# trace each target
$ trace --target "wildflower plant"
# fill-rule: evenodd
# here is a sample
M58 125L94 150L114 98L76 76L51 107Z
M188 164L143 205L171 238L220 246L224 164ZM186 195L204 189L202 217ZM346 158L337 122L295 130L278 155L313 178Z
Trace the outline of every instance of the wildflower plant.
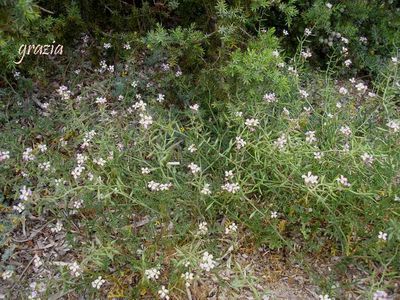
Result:
M256 282L240 266L238 256L246 247L302 256L341 256L369 271L374 281L397 278L399 267L399 232L400 158L399 153L400 119L397 100L399 86L397 53L387 57L380 74L368 81L357 77L354 67L362 64L360 56L353 50L370 42L370 37L354 42L355 30L331 33L322 47L333 47L326 71L313 69L313 60L320 55L312 42L331 29L328 22L346 8L344 4L315 2L301 20L315 19L314 25L301 28L296 52L286 44L296 37L293 28L261 28L266 20L253 17L275 7L289 23L294 21L302 6L272 1L259 1L249 4L250 8L229 6L224 0L208 11L217 15L210 34L201 31L194 25L167 29L156 24L142 36L107 36L98 41L84 35L80 40L72 70L81 70L70 74L66 65L57 86L48 92L49 105L28 104L29 110L21 110L17 100L24 100L24 92L15 92L12 84L2 117L0 148L1 218L0 247L4 248L0 270L5 282L23 275L22 264L12 268L8 266L19 254L13 240L37 244L40 251L30 251L27 270L34 274L53 274L46 288L36 281L17 280L21 296L51 298L53 290L72 291L87 298L182 299L197 290L200 283L220 279L227 269L238 273L236 280L226 280L225 285L244 283L241 291L250 290L259 298ZM158 5L166 17L174 10L179 14L182 1L168 1L168 6ZM101 59L91 59L86 51L90 42ZM319 299L333 299L335 292L322 290ZM376 275L374 266L380 264L383 274ZM147 4L140 8L131 8L138 16ZM13 83L20 85L21 75L16 74ZM121 60L113 61L111 55L121 55Z

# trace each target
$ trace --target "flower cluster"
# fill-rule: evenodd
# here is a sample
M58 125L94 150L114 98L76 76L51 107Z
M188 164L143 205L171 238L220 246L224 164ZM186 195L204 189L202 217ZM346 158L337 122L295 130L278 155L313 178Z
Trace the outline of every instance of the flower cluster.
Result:
M103 276L100 276L91 283L92 287L99 290L103 284L105 284L106 281L101 277Z
M71 94L72 94L70 90L66 86L62 85L58 88L60 89L57 89L57 93L61 96L62 100L69 100L71 98Z
M172 187L172 183L158 183L154 181L149 181L147 187L152 191L163 191L168 190Z
M207 251L203 253L203 255L200 265L199 263L199 267L203 270L207 271L208 272L212 270L212 269L216 267L216 263L213 259L213 255L208 253Z
M153 268L145 270L145 276L146 276L148 280L152 280L154 281L158 279L160 275L160 272L158 268Z

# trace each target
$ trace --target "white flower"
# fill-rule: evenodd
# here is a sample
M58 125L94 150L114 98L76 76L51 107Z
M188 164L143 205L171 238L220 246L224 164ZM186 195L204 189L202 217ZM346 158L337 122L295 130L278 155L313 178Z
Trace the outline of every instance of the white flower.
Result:
M81 199L77 199L79 200L75 200L73 203L73 207L76 209L77 209L81 208L83 204L83 200Z
M47 145L45 144L39 144L38 147L41 153L42 151L42 153L46 152L47 148Z
M323 156L323 153L319 152L314 152L313 155L314 153L314 158L318 160L321 160Z
M188 148L188 151L191 153L193 153L197 151L197 149L195 144L191 144Z
M97 158L93 159L93 163L98 165L100 166L104 166L106 162L106 160L104 160L104 159L100 157L101 158Z
M237 136L235 139L236 145L236 149L239 150L245 146L246 145L246 141L244 141L241 137Z
M127 43L123 45L123 48L126 50L130 50L131 48L130 44L128 43Z
M0 151L0 162L1 162L5 160L10 158L10 154L9 156L10 152L8 151Z
M228 182L226 183L222 186L221 187L222 189L234 194L240 190L240 186L236 183L230 183Z
M380 231L379 230L378 239L380 239L384 241L388 240L387 239L387 233Z
M40 257L36 254L35 254L33 262L36 269L37 268L38 268L43 265L43 262Z
M309 50L311 49L306 49L306 51L301 51L301 54L304 59L310 58L312 55L311 51Z
M369 88L365 85L363 85L365 84L361 82L357 84L356 83L355 87L357 90L358 91L362 93L366 93L364 92Z
M187 272L181 275L181 276L185 281L185 285L186 287L190 287L191 283L192 282L194 278L194 274L190 272Z
M290 112L285 106L283 109L283 112L288 118L290 114Z
M14 205L13 208L13 210L17 211L18 213L22 213L25 209L25 207L23 203L19 203L18 205Z
M266 93L263 98L263 99L269 103L275 102L277 101L275 93Z
M144 174L149 174L151 172L149 168L147 167L142 167L141 169L141 173Z
M225 234L227 235L237 232L238 227L237 226L234 222L230 224L226 227L225 228Z
M158 279L160 274L160 271L156 268L153 268L145 270L145 276L146 276L148 280L152 280L154 281Z
M3 272L2 275L2 279L5 280L6 280L12 277L13 273L14 273L13 270L7 270Z
M26 187L27 186L23 186L20 190L20 194L19 199L23 201L27 201L30 197L32 194L32 193L31 189Z
M75 277L79 277L82 274L81 269L77 262L76 261L74 262L69 264L68 268L69 268L71 275Z
M109 43L104 43L103 45L104 49L108 49L111 48L111 44Z
M238 117L242 117L243 116L243 112L239 111L237 111L236 113L235 111L235 116Z
M363 162L367 165L371 165L373 163L374 159L375 158L371 155L367 153L365 153L361 155L361 158Z
M271 212L271 219L277 218L278 214L276 211L272 211L274 212Z
M340 87L339 92L340 94L344 95L348 94L348 90L344 87Z
M206 195L211 195L210 184L206 183L205 183L203 188L200 192L201 194Z
M387 125L392 132L395 133L400 131L400 122L399 122L392 120L388 122Z
M199 110L199 104L192 104L194 105L190 105L189 108L196 112Z
M332 300L328 294L323 294L325 295L319 295L319 300Z
M228 170L230 171L225 171L224 176L226 181L227 180L232 179L234 176L233 170Z
M279 150L283 150L285 147L287 143L287 139L286 134L283 133L274 143L274 144Z
M340 109L341 107L342 109L342 104L339 102L337 102L336 105L336 107Z
M170 68L169 64L165 63L164 62L161 66L161 67L163 70L164 71L168 71Z
M288 31L284 29L283 32L283 33L285 36L289 35Z
M40 163L38 164L38 168L43 170L45 171L49 171L50 169L50 164L51 166L50 162L43 162L45 163Z
M160 287L162 288L158 291L158 292L160 299L164 299L169 300L170 298L168 294L169 294L168 288L167 290L164 285Z
M84 169L85 171L85 167L81 165L76 166L75 168L71 173L71 174L74 178L75 179L79 178L81 174L83 171Z
M328 2L325 4L328 9L331 9L333 5L330 3Z
M145 111L146 109L147 104L141 100L137 102L135 102L132 106L132 108L135 110Z
M182 71L181 70L177 70L179 71L176 71L175 75L176 77L180 77L182 75Z
M202 222L198 225L198 229L197 234L200 235L206 235L208 231L208 227L207 224L208 226L207 222Z
M340 177L336 179L338 182L344 186L348 187L352 184L349 183L347 178L342 175L340 175Z
M350 41L346 38L344 37L341 37L341 41L346 44L350 43L348 42Z
M306 185L309 186L316 185L318 182L318 176L313 175L311 172L308 172L307 175L302 175L302 179L303 178Z
M254 131L255 129L255 127L259 126L259 120L257 119L252 118L250 119L246 119L245 121L245 125L249 127L250 131Z
M391 299L385 291L377 290L379 291L376 291L373 295L373 300L391 300L392 298Z
M209 252L204 252L202 259L202 262L199 264L200 268L208 272L212 270L216 266L216 262L213 259L213 255L208 253Z
M397 65L398 63L398 58L396 57L391 57L391 59L393 63L393 64Z
M343 63L347 66L345 67L349 67L352 63L353 62L349 59L348 59Z
M395 194L394 201L399 202L400 202L400 197L396 195Z
M162 103L164 101L165 97L165 95L161 93L159 93L157 99L156 100L160 103Z
M193 162L189 164L188 167L192 173L192 174L196 174L201 171L201 168L196 164L194 164Z
M77 153L76 156L76 160L78 165L80 165L84 164L84 163L87 159L88 157L86 155L79 153Z
M305 36L310 36L312 32L311 31L309 28L305 28L304 32Z
M101 287L105 282L104 278L103 280L102 277L103 276L99 276L98 278L91 283L92 287L99 290Z
M60 140L59 141L61 146L64 147L68 144L68 141L64 140L64 138L60 138Z
M35 156L32 153L33 149L29 147L28 148L27 147L23 153L23 160L26 161L31 161L35 160Z
M301 97L305 99L306 98L309 96L308 92L304 90L300 89L299 92Z
M105 104L107 101L105 97L97 97L95 102L98 104Z
M139 116L140 116L139 124L141 124L146 130L151 124L152 126L153 120L153 119L150 115L146 115L141 113Z
M306 142L310 143L311 144L317 141L317 138L315 136L315 131L308 131L305 133L306 137Z
M61 85L57 91L57 93L61 96L62 100L66 100L70 99L71 95L71 91L69 91L67 87L63 85Z
M352 132L349 126L345 125L347 126L341 126L340 129L339 129L342 134L348 137L349 136L350 136Z
M51 228L51 232L56 233L60 232L62 230L63 226L62 222L59 220L58 220L55 226Z

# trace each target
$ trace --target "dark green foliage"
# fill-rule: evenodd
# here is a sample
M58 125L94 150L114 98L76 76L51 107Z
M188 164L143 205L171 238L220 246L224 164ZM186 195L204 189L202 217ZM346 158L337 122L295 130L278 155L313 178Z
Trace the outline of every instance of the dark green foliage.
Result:
M245 1L201 1L197 0L137 1L106 0L98 1L85 0L77 1L64 0L60 1L4 0L0 3L0 63L6 66L2 71L12 70L16 67L14 62L18 55L18 49L21 44L49 43L53 41L64 44L66 48L85 32L98 38L110 37L110 35L136 32L143 34L150 32L145 39L149 40L159 34L168 32L163 28L171 29L168 40L170 48L179 45L179 49L170 58L175 59L179 56L189 65L196 65L200 56L211 62L225 58L226 50L239 47L245 47L248 41L259 34L260 29L276 28L276 35L282 35L283 30L289 31L289 36L285 37L284 46L289 53L295 53L298 39L303 33L305 28L313 28L310 47L317 54L313 56L314 61L324 68L327 58L341 46L340 42L329 46L325 42L333 32L338 32L349 40L348 48L353 65L358 71L377 72L383 57L389 56L399 44L400 11L392 1L331 1L332 7L327 7L327 2L298 0L284 1L261 0ZM200 43L208 42L207 47L199 47L199 35L204 35ZM35 67L30 63L18 67L23 69ZM360 37L368 38L366 43L360 41ZM189 47L196 47L190 52Z

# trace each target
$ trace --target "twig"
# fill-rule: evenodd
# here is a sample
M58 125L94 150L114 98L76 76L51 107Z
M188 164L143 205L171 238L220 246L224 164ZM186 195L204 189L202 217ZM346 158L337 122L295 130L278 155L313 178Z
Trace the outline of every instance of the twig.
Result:
M188 299L188 300L192 300L192 298L190 290L187 286L186 288L186 291Z
M41 227L37 230L34 230L31 234L29 238L21 240L19 240L12 238L14 242L21 243L26 242L31 240L43 230L49 223L53 221L54 220L52 220L48 222Z
M54 14L54 12L48 10L38 5L36 6L41 10L50 14Z
M14 283L11 288L12 291L13 289L18 282L22 282L21 281L25 273L29 267L32 263L35 258L35 256L32 257L32 258L21 274L18 281L14 282Z

